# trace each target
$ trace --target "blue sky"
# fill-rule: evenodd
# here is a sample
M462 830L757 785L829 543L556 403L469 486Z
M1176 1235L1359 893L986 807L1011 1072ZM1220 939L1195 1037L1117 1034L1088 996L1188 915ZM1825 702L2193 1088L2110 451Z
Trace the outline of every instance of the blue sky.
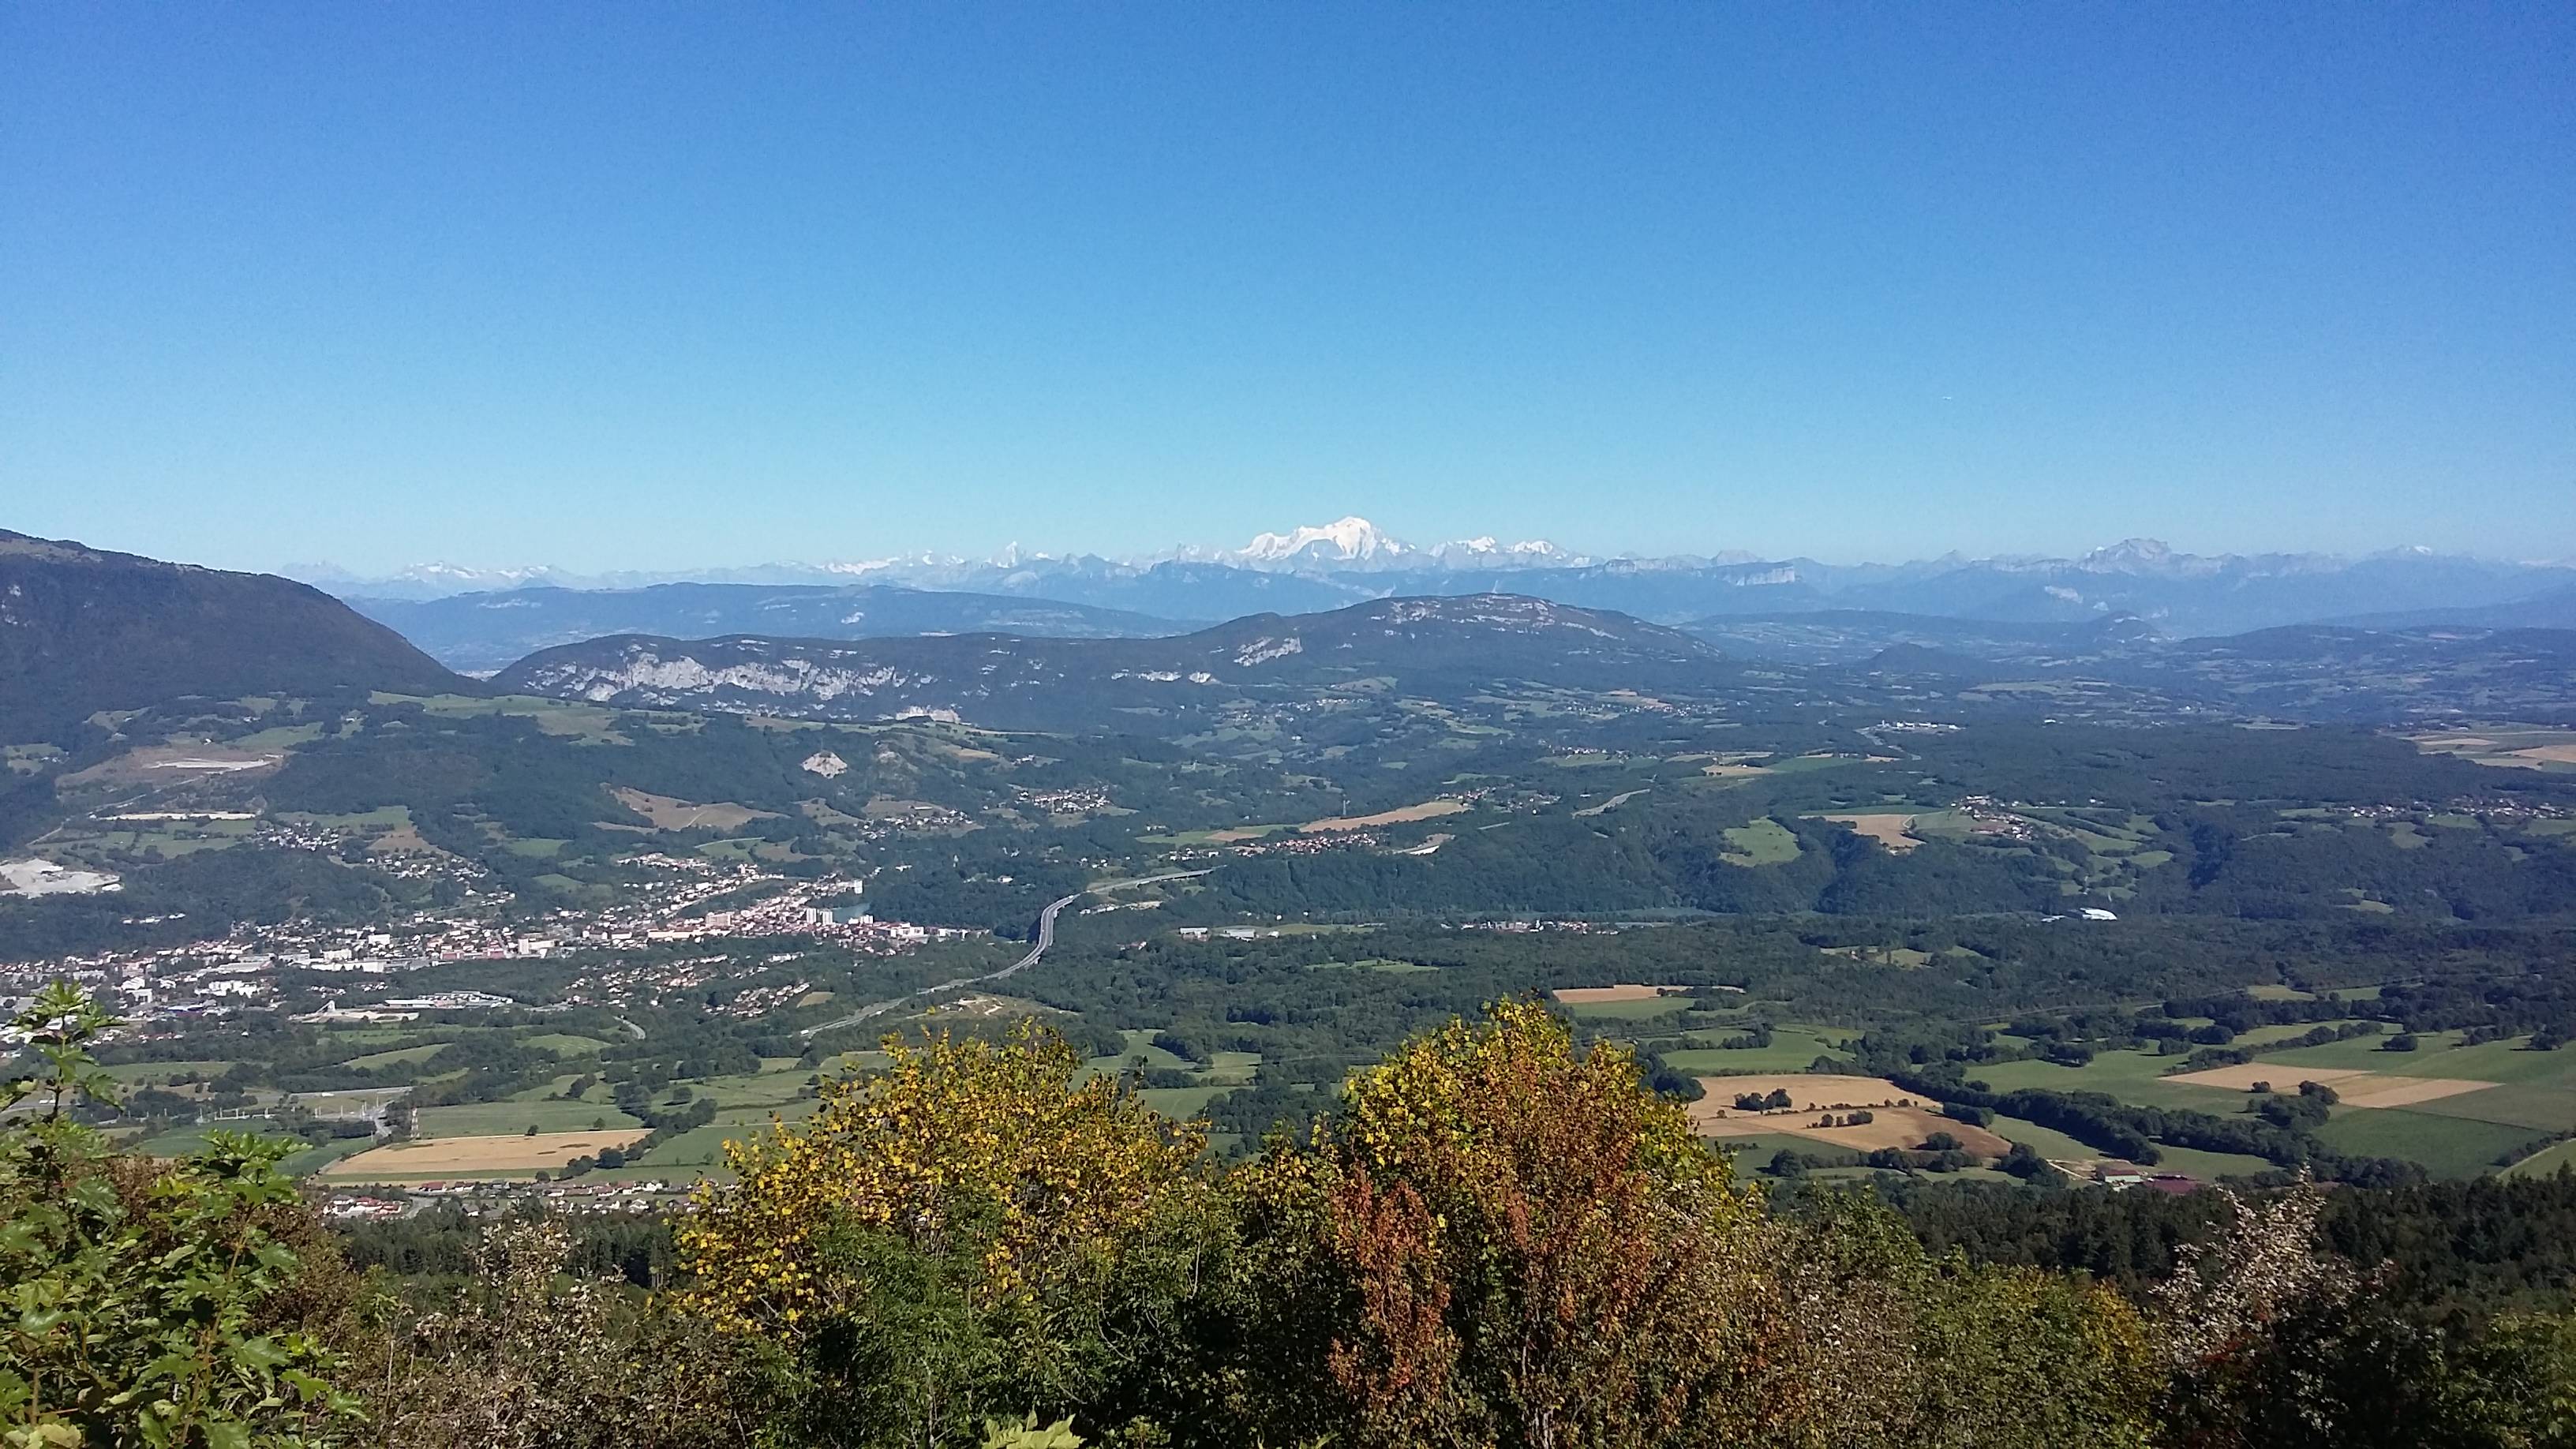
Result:
M1026 546L1125 553L1360 513L1418 542L1487 531L1607 551L1747 550L1837 558L2078 549L2139 533L2196 548L2437 546L2520 558L2576 553L2576 7L2534 6L2103 6L349 5L0 8L0 526L239 567L328 559L364 571L427 559L644 568Z

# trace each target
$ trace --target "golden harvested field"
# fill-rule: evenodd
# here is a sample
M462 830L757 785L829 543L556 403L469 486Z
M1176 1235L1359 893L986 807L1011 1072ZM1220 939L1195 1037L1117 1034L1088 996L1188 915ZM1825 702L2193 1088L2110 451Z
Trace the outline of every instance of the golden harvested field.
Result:
M1889 1080L1857 1076L1791 1073L1698 1078L1707 1095L1687 1108L1694 1126L1704 1136L1723 1138L1785 1132L1861 1152L1887 1148L1915 1150L1934 1132L1948 1132L1966 1151L1984 1157L2002 1157L2011 1145L1992 1131L1944 1117ZM1794 1109L1759 1113L1734 1108L1734 1098L1746 1093L1767 1094L1776 1089L1790 1093ZM1820 1111L1840 1115L1854 1108L1868 1108L1874 1120L1858 1126L1818 1127Z
M2334 1089L2342 1105L2369 1108L2396 1108L2487 1089L2496 1083L2476 1080L2402 1076L2349 1068L2300 1067L2259 1061L2174 1076L2166 1080L2192 1085L2226 1090L2251 1091L2256 1083L2269 1083L2274 1092L2295 1093L2300 1083L2311 1081Z
M2563 730L2490 730L2484 734L2427 733L2407 737L2423 751L2453 754L2477 764L2510 768L2545 769L2554 766L2576 765L2576 745Z
M642 1138L646 1133L640 1129L440 1138L373 1148L332 1164L319 1175L328 1178L424 1177L445 1174L472 1175L559 1170L574 1159L612 1147L622 1148Z
M1921 1107L1872 1109L1874 1121L1855 1127L1790 1129L1801 1135L1863 1152L1890 1147L1907 1150L1917 1149L1934 1133L1946 1132L1959 1142L1961 1150L1982 1157L1997 1158L2010 1152L2010 1143L1992 1131L1952 1119Z
M776 818L772 812L760 811L734 803L695 804L626 787L618 787L612 793L624 804L650 821L657 830L674 831L702 828L723 831L735 830L755 819Z
M1358 830L1435 818L1462 812L1470 808L1467 802L1453 799L1436 799L1415 805L1361 817L1339 817L1311 821L1297 827L1299 832L1306 834Z
M1610 1003L1653 999L1669 993L1688 995L1687 989L1635 984L1619 984L1605 987L1583 988L1561 988L1550 993L1561 1003L1571 1005Z
M1857 833L1876 840L1892 852L1905 853L1917 847L1923 842L1907 833L1917 817L1910 813L1858 813L1854 814L1829 814L1813 817L1847 825Z

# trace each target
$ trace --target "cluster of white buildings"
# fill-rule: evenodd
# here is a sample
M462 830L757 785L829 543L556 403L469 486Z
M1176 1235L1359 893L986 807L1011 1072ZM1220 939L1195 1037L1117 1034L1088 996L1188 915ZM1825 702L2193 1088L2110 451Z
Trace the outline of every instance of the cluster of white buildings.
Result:
M495 1009L520 1004L486 992L456 991L374 1000L406 972L434 963L492 960L546 960L572 953L641 953L677 944L779 937L825 940L855 953L893 956L939 940L973 937L980 932L881 920L848 902L857 889L851 882L797 882L747 864L727 865L681 857L638 857L679 877L630 902L594 911L559 909L533 922L508 924L470 906L420 912L392 924L350 929L299 922L238 929L222 941L0 963L0 1006L57 978L76 981L135 1023L274 1006L282 973L318 973L347 980L330 1005L300 1020L409 1020L430 1011ZM743 972L735 956L718 955L687 962L603 968L586 979L579 1004L622 1005ZM744 1010L768 1011L803 994L767 987ZM741 894L759 897L741 904L709 909L716 900Z
M688 1204L688 1185L664 1180L613 1181L582 1179L541 1183L529 1180L479 1179L422 1182L403 1189L416 1201L451 1204L469 1217L500 1216L531 1200L543 1201L556 1211L579 1214L645 1213L685 1210Z

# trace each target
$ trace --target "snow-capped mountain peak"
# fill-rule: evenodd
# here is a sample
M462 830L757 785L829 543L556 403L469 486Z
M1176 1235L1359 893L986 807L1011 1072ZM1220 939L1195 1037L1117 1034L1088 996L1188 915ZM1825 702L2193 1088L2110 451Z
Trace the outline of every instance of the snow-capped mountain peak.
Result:
M2106 547L2096 548L2086 555L2082 562L2107 568L2129 565L2160 565L2176 557L2172 548L2161 540L2133 536Z
M2075 569L2086 573L2175 578L2202 577L2222 571L2231 561L2225 556L2205 556L2179 552L2160 540L2132 537L2110 546L2092 550L2074 563Z
M1546 540L1537 539L1502 544L1491 534L1442 544L1430 551L1432 558L1444 567L1467 568L1562 566L1590 562Z
M1364 518L1349 516L1321 526L1299 526L1284 534L1263 532L1231 555L1232 561L1255 567L1291 567L1303 564L1363 564L1387 562L1419 551L1384 533Z

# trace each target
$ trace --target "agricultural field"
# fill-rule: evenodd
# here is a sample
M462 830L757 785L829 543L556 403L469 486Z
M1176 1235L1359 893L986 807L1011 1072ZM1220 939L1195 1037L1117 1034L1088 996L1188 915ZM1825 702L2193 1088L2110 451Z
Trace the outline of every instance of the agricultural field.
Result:
M416 1114L416 1132L420 1138L473 1137L518 1133L534 1126L540 1135L602 1130L642 1129L641 1123L607 1102L534 1100L423 1107Z
M2468 1177L2494 1170L2515 1154L2544 1137L2531 1130L2405 1109L2339 1109L2317 1134L2329 1148L2350 1154L2400 1158L2415 1162L2437 1177Z
M460 1136L379 1146L329 1164L318 1175L329 1181L397 1181L435 1178L531 1175L539 1171L558 1172L578 1157L595 1156L604 1149L628 1147L645 1135L640 1127L628 1130L542 1132L531 1135Z
M1714 1046L1715 1042L1740 1033L1729 1030L1695 1033L1692 1039L1710 1042L1709 1046L1665 1050L1662 1054L1665 1063L1677 1071L1709 1078L1738 1092L1743 1088L1734 1085L1740 1075L1803 1071L1820 1056L1836 1055L1850 1039L1847 1034L1791 1025L1774 1027L1772 1042L1767 1046L1728 1048Z
M1782 864L1797 859L1802 850L1796 834L1775 820L1764 818L1742 826L1726 828L1722 833L1733 849L1718 857L1725 863L1748 868Z
M1580 1017L1620 1020L1644 1020L1688 1009L1693 1000L1687 989L1625 984L1593 988L1559 988L1551 994L1559 1004Z
M2550 771L2576 771L2576 740L2568 730L2500 727L2420 734L2409 737L2423 751L2451 756L2484 766Z
M1855 833L1875 841L1889 850L1900 854L1912 851L1925 843L1911 832L1917 818L1914 813L1864 812L1841 814L1822 814L1812 817L1848 827Z
M1693 1120L1702 1124L1743 1115L1733 1104L1738 1095L1786 1092L1791 1099L1790 1110L1799 1112L1916 1104L1922 1099L1884 1078L1802 1073L1771 1073L1702 1078L1701 1084L1708 1094L1691 1107Z
M777 813L730 802L699 804L623 786L611 792L616 799L660 831L679 832L702 829L728 832L738 830L756 820L781 818Z
M1835 1075L1776 1074L1701 1079L1708 1095L1690 1105L1691 1120L1703 1135L1713 1138L1786 1134L1861 1153L1884 1148L1914 1150L1935 1133L1946 1133L1959 1143L1960 1151L1995 1159L2009 1150L2009 1142L1993 1132L1945 1117L1921 1104L1923 1100L1884 1079ZM1766 1095L1786 1091L1793 1104L1790 1108L1751 1110L1735 1105L1738 1094ZM1856 1125L1824 1125L1822 1118L1847 1116L1855 1108L1867 1110L1872 1120Z
M2559 1142L2532 1155L2503 1170L2502 1175L2509 1177L2527 1177L2550 1176L2576 1167L2576 1140Z
M1987 1159L1999 1158L2010 1150L2010 1142L1996 1134L1922 1107L1867 1107L1872 1121L1854 1126L1824 1126L1818 1113L1787 1111L1735 1113L1698 1120L1703 1135L1721 1141L1736 1135L1768 1136L1784 1134L1861 1154L1880 1149L1919 1150L1933 1134L1947 1134L1958 1143L1958 1150Z
M1315 834L1366 830L1439 818L1468 811L1473 807L1467 801L1453 799L1435 799L1413 805L1362 816L1332 817L1308 821L1295 827L1300 834Z
M2243 1091L2180 1083L2164 1073L2179 1064L2179 1059L2146 1052L2117 1051L2100 1053L2082 1068L2035 1060L1979 1064L1969 1075L2003 1093L2028 1088L2059 1092L2100 1092L2122 1101L2141 1105L2222 1114L2243 1110Z
M374 1071L397 1066L414 1065L425 1061L445 1049L444 1042L363 1054L348 1059L341 1064L351 1068Z

